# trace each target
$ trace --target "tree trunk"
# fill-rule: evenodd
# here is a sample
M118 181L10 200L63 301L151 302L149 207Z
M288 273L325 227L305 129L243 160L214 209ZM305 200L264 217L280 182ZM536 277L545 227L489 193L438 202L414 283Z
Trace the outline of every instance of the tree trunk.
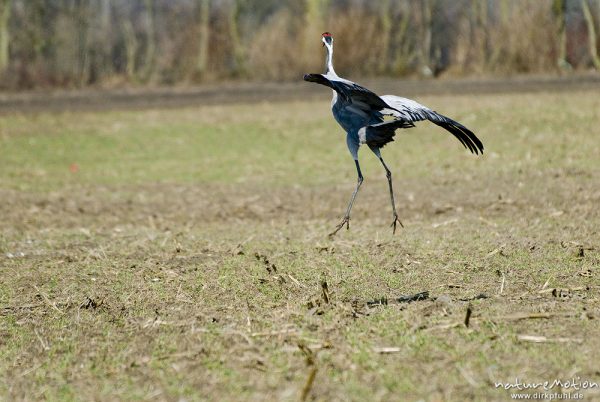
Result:
M478 22L479 27L481 36L479 46L479 55L481 66L482 71L485 71L488 67L489 63L488 52L489 48L488 27L488 6L487 2L479 1L478 3L479 7L477 8Z
M9 50L10 37L9 34L9 25L11 10L11 6L12 0L0 0L0 73L5 71L9 64L10 59Z
M391 8L390 0L383 0L379 2L380 11L381 33L381 51L379 55L378 72L381 73L385 73L388 71L389 61L389 57L390 37L392 25Z
M244 49L240 42L238 25L239 3L240 0L233 0L231 6L228 16L229 16L229 34L231 42L232 59L231 72L235 75L243 75L245 70L244 62L245 60Z
M501 33L506 32L510 29L511 19L511 8L508 0L500 0L499 9L499 22L498 20L499 28L495 30L496 32L500 31ZM502 51L502 47L492 45L488 52L489 53L488 60L488 65L493 67L501 64ZM492 43L496 39L498 39L497 35L491 39Z
M598 55L596 37L596 32L593 17L588 4L587 0L581 0L581 4L588 31L588 40L589 50L593 65L596 70L600 70L600 59Z
M321 57L319 52L314 52L316 41L320 40L319 36L324 31L323 24L324 18L328 6L329 0L304 0L303 33L303 60L305 64L303 68L308 68L316 64Z
M142 74L142 80L146 81L150 79L154 70L155 55L156 47L155 23L154 18L154 8L153 6L154 0L145 0L146 16L145 15L146 34L146 42L144 60L144 68Z
M422 37L421 48L421 59L422 69L421 73L426 76L434 75L431 66L432 31L432 0L422 0L421 7L421 26L422 32L421 39Z
M88 0L79 0L76 4L75 13L77 32L77 44L78 48L77 53L76 80L78 85L81 86L85 85L89 80L90 62L88 41L89 27L90 23L89 4Z
M313 57L313 53L310 45L314 40L313 36L317 33L313 28L316 25L318 25L315 19L318 19L318 0L305 0L304 9L304 28L303 53L303 58L305 62Z
M98 80L103 77L112 75L114 72L114 67L111 55L113 44L112 40L106 40L106 33L111 31L112 27L111 18L111 0L101 0L98 4L99 19L95 35L94 45L96 52L96 65L94 66L95 75L94 79Z
M205 78L208 61L209 38L210 32L210 0L198 0L198 13L199 27L198 50L196 65L196 72L199 78L201 79Z
M125 16L122 25L123 35L125 48L126 58L126 74L129 79L134 79L136 71L136 56L138 48L138 41L136 37L134 28L132 23L128 16Z
M558 37L559 35L558 54L557 65L559 69L564 70L570 70L571 66L567 59L567 41L566 8L566 0L555 0L553 5L554 13L558 21Z
M393 57L393 69L395 73L403 73L408 67L412 61L419 57L418 53L411 45L411 39L408 34L408 29L412 14L411 13L411 5L409 0L406 0L401 3L401 16L395 37L395 42L397 43L397 47Z

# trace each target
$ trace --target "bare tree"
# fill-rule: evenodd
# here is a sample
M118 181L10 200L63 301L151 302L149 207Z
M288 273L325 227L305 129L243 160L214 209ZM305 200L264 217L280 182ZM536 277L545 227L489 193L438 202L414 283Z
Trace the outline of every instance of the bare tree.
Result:
M328 0L304 0L304 25L303 30L304 34L302 58L306 65L311 65L319 55L312 51L315 38L324 30L323 24L324 20L323 16L328 8L329 2Z
M136 68L136 57L139 45L138 41L133 24L129 18L124 18L122 22L122 30L125 49L126 63L126 74L128 78L133 79L135 78Z
M395 51L392 56L393 68L393 72L403 72L407 70L409 66L418 55L409 39L409 28L411 20L411 9L409 0L401 2L400 14L401 13L399 21L397 24L396 33L394 36L395 46Z
M558 28L558 40L559 38L557 64L559 69L567 70L571 68L571 67L567 60L567 0L554 0L553 4L553 8L554 16L557 22Z
M9 45L10 41L9 32L9 27L8 27L10 19L12 0L0 0L0 72L5 71L9 64Z
M77 38L76 78L77 84L81 86L86 84L89 78L90 65L89 42L88 43L90 20L90 7L89 0L76 0L74 9Z
M499 15L497 23L498 27L497 26L496 32L500 32L501 35L508 30L511 23L511 9L510 0L500 0L499 5ZM488 54L488 66L495 66L501 63L501 58L503 53L504 47L491 45L487 52ZM489 38L489 32L488 34L488 42L494 42L494 40Z
M93 3L95 3L92 13L97 16L92 22L90 45L92 57L89 80L92 83L110 76L114 73L114 66L111 54L114 46L115 35L112 31L113 23L111 16L112 7L111 0L101 0Z
M598 55L596 37L596 32L593 17L587 0L581 0L581 5L583 12L584 18L586 22L588 33L588 39L589 51L592 62L596 70L600 70L600 59Z
M146 36L144 60L144 67L140 77L145 81L149 80L153 72L155 63L154 62L156 47L155 21L154 14L154 0L145 0L145 24Z
M202 78L206 75L208 60L209 41L210 29L210 0L197 0L198 18L198 28L199 32L198 45L198 50L196 62L196 72L199 77Z
M239 28L239 4L240 0L232 0L228 15L228 20L229 33L232 50L232 65L231 70L236 75L244 74L245 70L245 65L244 61L245 57L244 53L244 49L240 41Z
M420 49L421 63L421 73L426 76L432 76L433 72L431 64L432 36L432 16L433 0L422 0L421 5L421 18L420 22L421 32L421 45Z
M392 3L388 0L383 0L379 2L379 6L381 29L381 53L378 58L379 60L378 72L385 72L388 70L390 42L392 23Z

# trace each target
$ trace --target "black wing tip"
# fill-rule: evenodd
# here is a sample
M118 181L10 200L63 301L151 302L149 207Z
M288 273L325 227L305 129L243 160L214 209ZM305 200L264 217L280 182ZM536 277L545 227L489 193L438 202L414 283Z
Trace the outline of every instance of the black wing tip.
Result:
M444 119L439 122L434 121L434 123L442 127L448 131L456 137L460 141L462 145L472 153L476 155L483 154L484 150L484 146L480 139L470 130L461 124L449 118L439 115Z
M478 155L483 154L484 147L480 140L475 136L473 132L468 131L468 134L466 134L465 142L467 143L469 149L473 154Z
M474 149L472 152L477 155L483 154L484 150L484 146L480 139L471 131L462 126L463 130L467 135Z

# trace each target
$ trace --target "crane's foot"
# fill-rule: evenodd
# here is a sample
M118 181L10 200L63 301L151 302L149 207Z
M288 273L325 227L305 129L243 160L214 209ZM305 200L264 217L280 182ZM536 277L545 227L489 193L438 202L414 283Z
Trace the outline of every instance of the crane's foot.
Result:
M345 215L341 222L337 225L335 230L328 235L330 238L334 236L340 230L344 227L345 224L347 230L349 230L349 225L350 217Z
M402 228L404 227L397 214L397 213L394 212L394 219L391 225L391 226L393 229L393 234L395 234L396 228L398 223Z

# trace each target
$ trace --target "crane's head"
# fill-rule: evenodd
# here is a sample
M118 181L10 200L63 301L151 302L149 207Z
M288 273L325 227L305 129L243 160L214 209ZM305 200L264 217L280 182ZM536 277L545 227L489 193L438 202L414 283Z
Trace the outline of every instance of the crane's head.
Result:
M324 32L322 35L322 38L323 46L327 46L326 45L329 47L332 46L333 42L333 38L332 34L328 32Z

